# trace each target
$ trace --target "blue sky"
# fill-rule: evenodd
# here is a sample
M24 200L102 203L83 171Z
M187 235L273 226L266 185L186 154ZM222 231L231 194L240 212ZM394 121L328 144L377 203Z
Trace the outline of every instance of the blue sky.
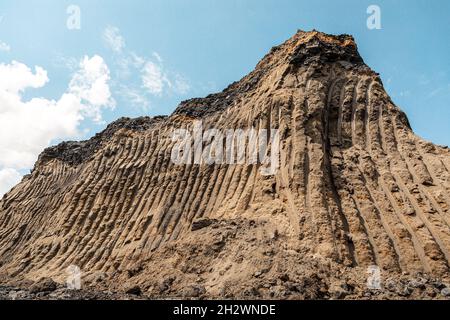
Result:
M371 68L380 73L386 89L396 104L406 112L416 133L428 140L445 145L450 145L450 35L450 1L372 0L317 0L313 1L263 0L130 0L126 1L110 0L1 0L0 5L0 64L10 64L14 59L32 69L38 65L47 71L48 82L42 85L29 86L20 93L23 101L38 97L58 101L65 92L71 92L71 83L84 58L101 57L89 61L108 68L108 88L110 92L97 110L101 116L101 121L94 121L94 117L83 113L81 122L77 124L78 133L71 137L67 129L62 136L52 135L50 145L67 138L86 138L104 128L106 124L122 116L171 114L181 100L202 96L222 89L251 71L259 60L274 46L281 43L293 35L297 29L308 30L314 29L333 34L348 33L355 37L364 60ZM381 8L381 30L369 30L366 25L367 16L366 9L373 3ZM66 25L69 15L66 11L71 4L80 7L80 30L69 30ZM150 75L144 84L145 71ZM15 168L21 173L25 168Z

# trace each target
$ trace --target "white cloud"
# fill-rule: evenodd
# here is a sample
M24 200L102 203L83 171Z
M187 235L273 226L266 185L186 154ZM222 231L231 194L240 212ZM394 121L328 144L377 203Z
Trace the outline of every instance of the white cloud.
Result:
M117 72L117 76L123 80L127 80L130 76L139 72L145 64L146 60L133 52L129 52L115 57L114 62L118 68Z
M19 183L22 177L20 173L18 171L8 168L10 169L1 169L0 172L0 197L7 192L14 186L18 183Z
M52 59L52 65L57 68L61 68L66 69L72 72L75 72L79 67L80 61L77 59L73 57L68 57L60 53L56 53Z
M400 91L399 94L400 97L406 97L410 96L410 91L408 90L404 90L406 91Z
M132 87L126 86L122 86L118 92L120 94L129 101L132 106L140 108L145 111L149 111L150 104L149 99L139 90Z
M0 40L0 51L7 52L9 52L11 50L10 46L6 43L5 43Z
M442 91L443 91L444 87L440 86L442 87L438 87L433 90L430 92L429 93L427 96L429 97L427 98L431 98L437 95Z
M114 107L115 103L111 96L111 92L109 86L110 74L109 69L102 57L96 55L89 59L86 55L80 63L78 71L74 75L69 85L69 92L80 98L91 107L85 110L94 120L99 121L101 120L101 107L105 106Z
M136 68L141 68L146 63L146 59L137 55L137 54L133 52L132 51L130 55L131 57L131 64Z
M160 97L165 94L185 94L189 92L191 88L190 84L187 78L176 72L169 70L165 65L164 60L158 52L152 52L151 57L143 57L130 50L125 50L125 41L117 27L109 26L104 31L104 39L112 50L119 54L114 57L114 61L118 69L117 74L121 81L127 81L127 85L128 91L123 90L123 85L121 85L118 91L124 99L132 99L133 104L143 103L142 107L146 111L149 104L147 99L152 96ZM131 84L130 76L140 74L140 85Z
M25 65L16 61L12 61L12 63L7 65L5 64L0 64L0 90L9 92L16 95L21 92L27 88L39 88L45 85L48 81L47 72L43 68L36 66L34 74L31 69Z
M165 67L162 62L162 58L156 52L152 55L156 58L157 62L154 62L148 59L147 61L141 70L141 77L142 85L151 95L159 96L164 93L186 94L190 91L191 87L188 79L178 73L169 71Z
M109 70L101 57L95 56L91 58L84 57L80 63L78 71L74 74L67 90L58 100L51 100L43 98L34 98L25 102L21 94L28 88L41 88L49 81L46 71L40 67L36 67L34 72L24 64L14 61L10 64L0 64L0 169L3 175L0 187L4 188L9 187L9 182L17 180L17 170L31 168L42 150L47 147L56 139L63 139L80 137L79 126L84 119L101 120L101 108L110 107L114 105L108 85L109 77Z
M150 61L145 64L142 70L142 84L144 88L148 90L151 94L155 95L159 95L163 92L164 84L165 82L170 84L170 82L167 82L161 68L154 63Z
M175 91L181 94L185 94L189 92L191 87L189 81L184 77L178 74L176 74L175 77Z
M103 37L103 38L107 45L114 51L118 53L119 53L123 50L125 46L125 42L123 37L121 36L120 31L117 27L109 26L104 30Z
M156 52L152 52L154 53L152 55L156 58L159 63L162 63L163 61L162 57Z

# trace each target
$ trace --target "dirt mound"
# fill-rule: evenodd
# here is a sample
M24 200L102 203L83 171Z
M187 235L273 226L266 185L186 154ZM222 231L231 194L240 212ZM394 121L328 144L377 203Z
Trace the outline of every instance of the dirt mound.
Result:
M65 143L44 151L31 174L0 201L0 282L16 285L46 277L65 284L69 265L80 268L83 287L101 291L138 292L151 297L293 298L297 299L334 298L445 298L449 290L450 232L450 151L423 140L412 132L405 114L395 106L385 91L379 76L364 64L352 37L299 31L296 35L267 54L250 74L218 94L183 102L171 116L159 118L120 119L90 141ZM279 168L274 175L262 175L258 163L175 164L171 159L174 143L172 136L175 129L193 130L196 120L201 120L205 129L278 129L280 139ZM367 278L375 274L381 285L371 289Z

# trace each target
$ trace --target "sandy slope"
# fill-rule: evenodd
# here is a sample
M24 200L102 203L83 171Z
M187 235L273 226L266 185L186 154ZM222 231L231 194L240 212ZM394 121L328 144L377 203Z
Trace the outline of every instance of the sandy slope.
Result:
M77 265L82 269L84 285L104 289L124 290L138 284L146 294L154 296L277 298L442 297L441 291L448 285L450 253L450 151L414 136L404 113L394 105L385 91L379 76L363 63L352 37L300 31L285 43L272 49L250 74L218 94L183 102L170 117L120 119L90 141L64 144L44 151L31 174L0 201L0 276L3 283L25 284L45 276L64 283L68 265ZM176 165L169 159L173 145L171 134L175 128L192 128L194 120L200 120L205 128L229 129L254 127L279 129L281 139L280 170L274 176L261 176L259 164L229 165ZM382 291L367 290L367 268L373 264L381 269ZM204 228L192 231L192 223L207 218Z

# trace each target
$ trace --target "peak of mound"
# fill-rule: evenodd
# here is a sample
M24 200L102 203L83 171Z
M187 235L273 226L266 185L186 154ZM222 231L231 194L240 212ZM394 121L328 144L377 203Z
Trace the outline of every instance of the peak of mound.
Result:
M306 67L311 66L318 69L322 68L324 64L337 62L349 69L354 68L362 68L365 72L369 71L358 52L356 44L352 36L348 35L333 35L327 34L313 30L308 32L304 31L299 31L292 37L280 45L272 48L269 53L265 55L252 72L240 80L232 84L220 93L212 94L204 98L195 98L182 102L175 111L175 113L197 118L224 110L247 94L252 92L265 81L274 69L279 70L285 68L289 68L289 70L295 70L301 67Z

